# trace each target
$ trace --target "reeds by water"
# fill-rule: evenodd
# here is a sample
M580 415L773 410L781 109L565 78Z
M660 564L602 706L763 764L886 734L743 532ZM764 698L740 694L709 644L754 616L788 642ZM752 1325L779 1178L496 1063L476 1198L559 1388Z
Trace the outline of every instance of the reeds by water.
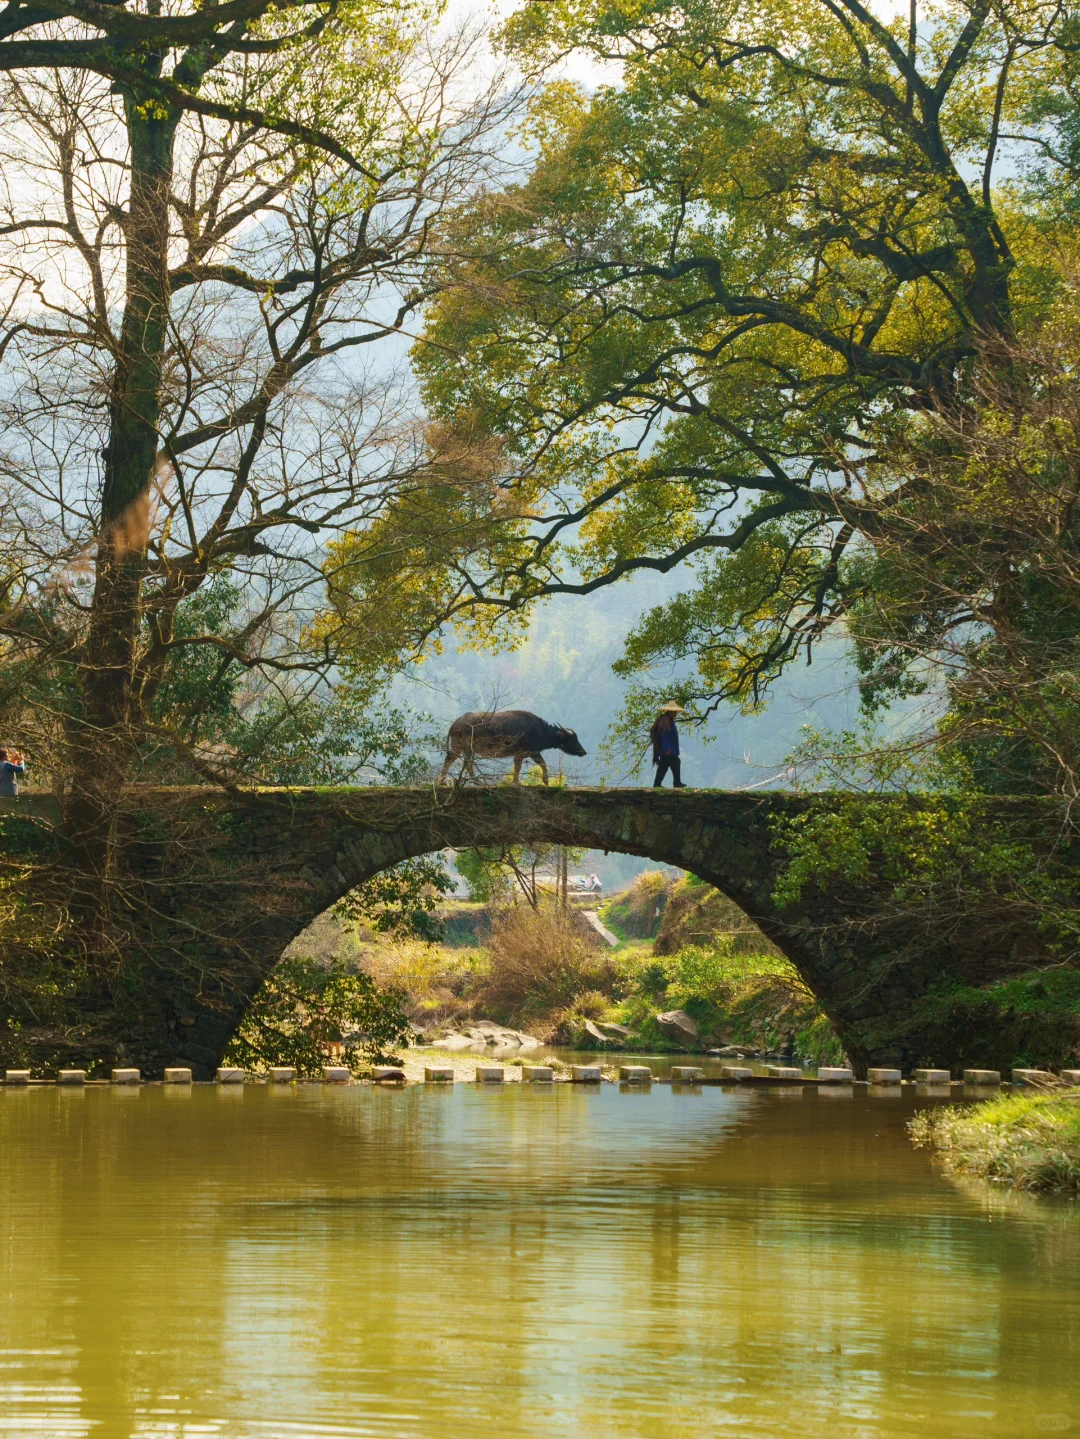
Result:
M1065 1193L1080 1193L1080 1093L1055 1090L1007 1095L975 1106L953 1106L924 1110L908 1124L914 1144L934 1148L942 1164L952 1172L979 1177L1021 1189Z

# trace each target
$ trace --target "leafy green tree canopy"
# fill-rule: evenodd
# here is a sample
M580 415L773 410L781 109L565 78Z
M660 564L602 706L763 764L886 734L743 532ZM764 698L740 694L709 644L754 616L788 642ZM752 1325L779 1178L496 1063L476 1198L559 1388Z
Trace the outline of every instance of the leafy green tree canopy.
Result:
M340 1046L341 1062L354 1069L364 1062L394 1062L394 1049L408 1046L409 1030L402 991L379 988L367 974L352 971L340 960L325 962L303 957L289 957L278 964L249 1009L228 1050L226 1061L256 1073L274 1065L293 1065L300 1077L320 1077L322 1065L329 1061L332 1046Z
M361 670L364 628L392 589L417 654L450 622L472 643L513 642L531 605L548 596L585 594L645 570L692 569L694 579L673 602L643 616L618 668L641 679L630 713L637 722L656 700L649 671L697 668L675 691L704 710L727 699L755 709L784 665L809 656L863 593L864 557L888 531L910 481L881 462L969 402L972 377L1048 311L1060 289L1076 180L1076 11L1059 5L958 0L887 21L856 0L619 4L568 1L523 6L506 26L507 44L537 68L572 49L618 65L618 80L589 95L560 81L541 89L526 136L537 152L525 179L466 207L452 232L457 259L414 355L435 421L431 483L336 544L327 629L341 636Z

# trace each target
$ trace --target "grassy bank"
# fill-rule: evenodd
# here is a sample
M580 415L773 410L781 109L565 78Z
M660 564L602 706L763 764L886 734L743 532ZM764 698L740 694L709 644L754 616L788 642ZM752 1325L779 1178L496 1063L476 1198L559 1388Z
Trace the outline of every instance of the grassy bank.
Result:
M645 955L637 964L632 989L613 1016L636 1032L640 1050L663 1051L673 1047L670 1032L656 1016L674 1010L688 1015L694 1021L705 1044L742 1045L764 1052L789 1052L816 1063L839 1063L844 1055L830 1024L791 964L777 953L744 952L742 938L719 934L706 944L686 946L671 955Z
M908 1126L916 1145L934 1148L945 1167L956 1173L979 1177L1023 1189L1050 1192L1080 1193L1080 1093L1014 1094L969 1107L954 1106L923 1111Z

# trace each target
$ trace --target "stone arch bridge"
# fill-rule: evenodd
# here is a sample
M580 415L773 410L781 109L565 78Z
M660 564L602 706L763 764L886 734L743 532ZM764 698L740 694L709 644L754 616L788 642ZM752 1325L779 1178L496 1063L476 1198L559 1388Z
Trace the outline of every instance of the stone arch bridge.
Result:
M54 1062L136 1063L150 1076L171 1064L186 1064L208 1078L254 994L296 935L355 886L407 858L443 849L530 842L572 845L638 855L693 872L733 900L788 956L833 1023L858 1071L870 1064L1009 1064L1016 1036L942 1022L932 999L946 978L970 985L1018 964L1014 936L980 933L977 923L919 936L887 917L887 895L875 885L808 887L797 903L783 908L773 895L787 859L776 826L821 799L782 793L517 787L486 788L222 790L133 788L125 795L123 824L137 925L130 964L111 992L98 996L96 1017L73 1028ZM47 821L50 800L26 795L16 807Z

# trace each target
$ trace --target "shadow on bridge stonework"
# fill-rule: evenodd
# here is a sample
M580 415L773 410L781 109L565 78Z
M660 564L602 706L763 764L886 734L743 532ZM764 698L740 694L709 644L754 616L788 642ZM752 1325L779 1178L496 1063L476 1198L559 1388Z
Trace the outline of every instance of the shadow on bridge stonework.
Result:
M528 842L557 843L638 855L692 872L731 897L787 955L828 1014L859 1073L870 1063L1002 1066L1004 1038L931 1027L919 1016L925 997L948 976L968 985L1001 968L1013 942L1008 934L979 939L974 929L916 947L884 919L886 893L871 884L808 889L797 904L782 907L772 898L788 857L777 839L777 821L824 800L781 793L517 787L486 788L222 790L134 788L126 794L123 822L134 919L125 980L98 1002L98 1013L73 1029L67 1063L79 1057L99 1067L117 1059L154 1076L167 1065L186 1065L208 1078L255 993L293 939L357 884L409 857L439 850ZM57 817L50 797L27 795L16 811L46 827Z

